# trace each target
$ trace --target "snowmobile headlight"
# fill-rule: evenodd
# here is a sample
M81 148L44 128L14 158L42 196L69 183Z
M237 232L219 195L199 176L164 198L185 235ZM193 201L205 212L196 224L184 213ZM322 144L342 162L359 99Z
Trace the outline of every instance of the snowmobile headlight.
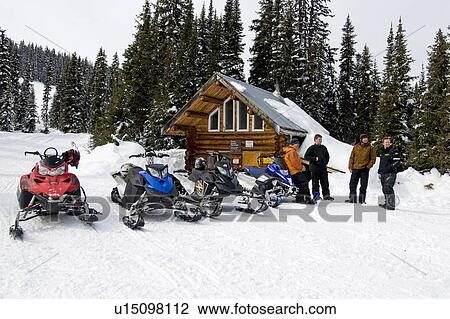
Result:
M161 172L161 179L163 179L167 178L167 177L169 174L168 167L165 167Z
M231 175L229 170L219 166L217 167L219 172L219 173L226 176L230 176Z
M65 165L63 165L53 170L48 168L41 164L39 164L38 171L40 175L51 176L57 176L62 175L66 173L66 169Z
M41 164L39 164L38 169L38 173L41 175L49 175L50 170L46 167Z
M148 173L152 176L156 178L160 178L160 172L155 169L151 168L148 168Z

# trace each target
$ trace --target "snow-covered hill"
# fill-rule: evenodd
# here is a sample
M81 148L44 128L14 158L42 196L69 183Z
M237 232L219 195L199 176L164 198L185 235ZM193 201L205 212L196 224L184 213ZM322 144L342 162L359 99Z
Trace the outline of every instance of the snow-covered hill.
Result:
M204 220L194 225L170 219L149 218L143 231L130 231L120 222L118 208L113 205L105 220L97 224L94 229L68 216L62 216L59 222L51 222L46 218L34 220L24 224L25 233L24 242L14 241L8 237L8 227L13 221L17 208L15 193L19 176L30 171L36 158L22 156L25 150L41 150L47 146L54 146L61 150L69 148L72 140L78 144L82 152L81 165L77 173L89 196L99 196L107 199L114 184L108 173L125 161L130 153L141 150L137 144L127 143L119 147L107 145L87 154L88 136L56 133L50 135L13 133L0 133L0 195L2 204L0 208L0 298L139 298L189 298L193 297L214 298L315 298L366 298L450 297L450 248L449 177L436 174L421 175L411 169L399 175L397 189L400 199L399 210L388 214L386 223L377 223L374 213L365 214L363 223L332 223L323 221L316 206L311 215L317 222L308 224L297 215L304 213L304 205L288 203L261 216L250 216L234 211L230 203L226 204L224 215L214 220ZM334 196L347 196L349 174L331 175L331 189ZM353 206L343 203L342 197L328 206L330 214L353 214ZM381 190L376 179L372 177L369 192L368 205L375 205ZM174 151L171 165L182 166L182 153ZM276 221L287 209L292 209L286 223ZM434 184L433 190L426 190L424 185Z

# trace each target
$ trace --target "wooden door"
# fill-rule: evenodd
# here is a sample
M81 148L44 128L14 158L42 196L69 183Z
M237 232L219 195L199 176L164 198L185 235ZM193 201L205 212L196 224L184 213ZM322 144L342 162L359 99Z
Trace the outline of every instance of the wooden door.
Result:
M258 166L258 157L260 154L260 152L258 152L244 151L242 155L242 165L243 167L250 166Z

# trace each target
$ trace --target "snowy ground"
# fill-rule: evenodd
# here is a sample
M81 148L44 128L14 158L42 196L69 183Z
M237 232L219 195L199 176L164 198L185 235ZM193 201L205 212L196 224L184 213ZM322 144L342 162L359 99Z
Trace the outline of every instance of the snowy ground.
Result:
M280 210L272 210L250 222L251 217L234 211L229 204L226 208L224 214L215 220L204 220L196 224L149 218L143 231L132 231L120 224L118 208L113 206L108 218L93 228L81 224L71 217L64 216L56 223L37 219L24 224L25 236L23 242L9 239L8 230L17 209L15 193L19 176L31 170L36 158L23 156L24 150L41 150L47 146L54 146L62 150L69 148L72 141L76 142L82 150L82 162L77 173L89 196L108 197L114 182L108 173L125 160L127 153L138 150L132 143L119 148L108 145L87 154L88 135L0 133L0 193L2 204L0 208L0 298L253 298L409 298L450 297L450 198L448 194L450 178L431 174L423 176L411 170L402 173L397 186L400 202L398 211L388 214L386 223L377 223L375 214L364 215L364 223L332 223L321 220L316 207L311 216L318 222L309 224L297 216L289 216L287 222L276 222ZM349 174L331 176L332 194L347 196ZM329 206L329 214L352 214L354 208L341 199ZM375 205L381 191L376 178L371 176L369 205ZM292 208L299 215L306 206L286 202L281 210ZM423 185L434 183L434 190L426 190ZM171 164L178 166L183 165L176 157Z

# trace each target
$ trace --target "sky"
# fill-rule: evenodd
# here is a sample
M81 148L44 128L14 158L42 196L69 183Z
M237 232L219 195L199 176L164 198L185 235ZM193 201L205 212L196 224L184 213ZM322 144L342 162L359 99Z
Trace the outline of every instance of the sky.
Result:
M133 38L136 16L140 13L144 0L25 0L0 0L0 28L6 29L8 36L16 41L24 40L60 50L59 46L70 52L75 52L94 61L100 47L103 47L110 58L117 51L120 57ZM408 47L413 58L412 75L417 76L420 72L422 64L427 65L427 48L433 43L436 32L440 28L446 30L450 22L450 1L442 0L333 0L330 5L334 15L329 21L331 33L330 42L333 47L339 47L342 35L341 30L347 16L350 15L357 35L357 49L359 52L366 43L373 54L377 56L378 65L381 70L388 31L391 23L396 26L400 17L408 34L416 32L408 37ZM250 56L249 49L254 35L249 29L252 20L256 18L259 6L257 0L241 0L242 18L245 30L246 51L243 57L246 62L246 74L249 69L248 60ZM223 9L225 0L214 0L215 6L220 13ZM194 0L197 14L205 0Z

